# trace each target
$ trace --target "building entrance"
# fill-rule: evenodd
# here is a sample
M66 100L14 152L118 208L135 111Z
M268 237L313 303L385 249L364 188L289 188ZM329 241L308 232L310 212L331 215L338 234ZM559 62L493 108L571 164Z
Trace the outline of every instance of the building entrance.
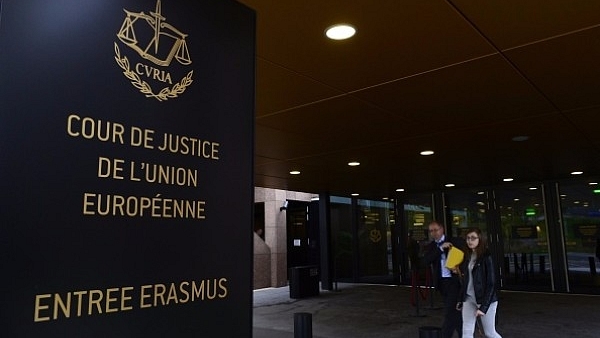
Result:
M421 243L429 241L423 229L431 219L442 219L451 236L462 236L469 227L479 227L488 240L489 247L496 261L498 280L502 289L530 291L600 294L600 180L587 179L582 180L567 180L560 182L529 184L516 184L485 189L463 189L431 194L428 199L422 195L400 195L403 217L399 218L409 239ZM416 261L406 254L399 265L409 267Z

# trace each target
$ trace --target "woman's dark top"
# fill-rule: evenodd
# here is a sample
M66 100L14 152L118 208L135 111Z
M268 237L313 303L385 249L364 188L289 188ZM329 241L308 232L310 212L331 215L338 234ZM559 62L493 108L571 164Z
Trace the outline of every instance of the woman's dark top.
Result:
M495 270L491 254L487 252L481 257L477 257L472 271L473 285L475 293L475 297L477 304L481 304L479 310L486 313L491 303L497 301L496 282ZM463 278L461 292L461 297L459 297L463 302L467 297L467 287L469 283L469 272L468 267L471 256L467 256L461 264L460 270L464 273Z

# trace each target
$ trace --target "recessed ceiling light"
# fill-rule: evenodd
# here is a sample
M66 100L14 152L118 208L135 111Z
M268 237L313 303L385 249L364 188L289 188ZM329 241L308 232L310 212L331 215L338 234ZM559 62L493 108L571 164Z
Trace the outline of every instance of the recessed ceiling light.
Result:
M591 182L587 184L591 185L596 185L599 183L595 182Z
M518 142L525 141L529 139L529 137L527 136L521 135L523 136L516 136L512 138L512 141Z
M292 175L298 175L302 172L295 170L288 172Z
M539 188L535 187L529 187L529 190L536 190Z
M349 166L359 166L360 164L360 162L356 161L351 161L353 162L349 162L348 165Z
M359 194L357 193L353 193L350 195L355 196L359 196Z
M506 182L510 182L514 180L513 178L504 178L503 181Z
M335 40L342 40L347 39L355 35L356 31L356 30L353 26L346 24L338 24L330 27L326 29L325 33L328 38Z
M455 187L455 184L451 183L449 183L444 185L447 187Z
M406 190L403 188L400 188L396 189L396 192L403 192Z
M573 171L572 173L571 171L571 175L580 175L584 173L581 171Z
M421 151L420 154L424 156L426 156L433 155L434 153L434 151L430 150L423 150L425 151Z

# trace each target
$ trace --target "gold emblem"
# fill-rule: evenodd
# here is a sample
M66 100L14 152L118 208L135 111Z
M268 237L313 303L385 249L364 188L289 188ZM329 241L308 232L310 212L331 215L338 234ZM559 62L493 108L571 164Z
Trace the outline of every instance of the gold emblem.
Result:
M125 76L130 80L131 84L147 97L151 97L161 101L176 98L185 91L192 82L193 70L189 70L181 79L173 84L171 73L172 69L180 70L184 68L184 74L191 62L186 41L187 34L183 33L167 22L161 11L161 0L157 0L155 11L147 14L143 12L132 12L124 9L126 16L120 29L116 35L121 42L131 50L137 53L139 61L132 65L127 56L122 54L118 43L114 42L115 59ZM155 92L152 86L157 84L163 88ZM178 67L173 67L172 63L173 59L179 63Z
M382 234L380 230L376 229L372 229L369 233L369 238L373 243L377 243L381 241L382 239Z

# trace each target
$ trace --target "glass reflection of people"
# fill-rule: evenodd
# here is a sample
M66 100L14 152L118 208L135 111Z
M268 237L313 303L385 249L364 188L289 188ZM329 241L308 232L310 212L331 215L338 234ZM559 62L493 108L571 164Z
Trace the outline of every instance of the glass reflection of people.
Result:
M466 234L466 243L468 248L465 254L465 258L458 272L462 272L463 276L463 280L461 292L461 300L457 305L457 309L462 309L463 331L462 338L473 338L475 328L477 319L480 318L485 337L490 338L502 338L495 330L496 311L498 304L495 271L492 257L486 246L485 240L480 229L476 228L470 228Z
M420 249L418 241L414 239L414 231L409 229L409 234L407 242L407 247L408 255L412 272L416 272L420 270L420 259L419 255L420 253Z
M433 283L437 290L441 293L444 303L444 320L442 326L442 333L444 338L450 338L457 332L459 338L462 336L462 319L461 312L456 310L456 305L459 299L459 293L461 288L459 276L451 272L445 265L449 249L454 246L460 249L464 248L465 244L463 239L454 237L449 239L445 234L445 228L442 222L433 221L429 225L428 230L432 240L424 249L424 262L432 267L432 277Z

